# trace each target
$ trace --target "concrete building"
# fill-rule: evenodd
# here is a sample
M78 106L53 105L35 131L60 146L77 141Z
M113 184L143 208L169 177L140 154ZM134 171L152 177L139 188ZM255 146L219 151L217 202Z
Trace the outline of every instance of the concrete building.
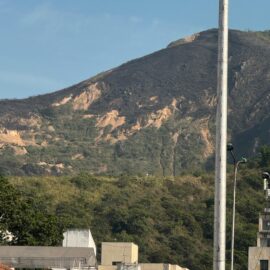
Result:
M140 265L140 270L188 270L187 268L183 268L177 265L166 264L160 263L143 263L138 265Z
M136 244L132 243L105 242L104 242L103 241L101 252L101 265L98 266L98 270L188 270L187 268L183 268L177 265L166 264L162 263L139 263L138 258L138 247Z
M248 269L251 270L269 270L270 252L270 213L266 212L265 212L259 216L259 228L257 236L257 246L255 247L250 247L249 250L249 256ZM265 209L266 210L269 208Z
M58 268L73 269L71 268L83 269L83 268L87 269L96 267L96 259L93 248L55 247L26 246L0 246L0 263L7 266L14 268L28 268L35 269L39 268L43 269Z
M43 247L37 246L33 247L29 246L0 246L0 263L16 268L45 268L57 270L70 269L96 269L96 246L91 233L90 230L69 230L64 233L63 247Z
M116 265L123 263L128 264L138 264L138 246L133 243L109 242L104 242L102 243L101 254L101 265L107 266Z
M138 247L135 243L117 242L103 242L101 252L101 264L97 268L95 245L90 230L69 230L64 234L63 247L19 246L0 246L0 264L6 265L13 268L50 269L58 270L71 269L83 270L83 269L114 270L189 270L176 265L167 264L161 263L139 263L138 258Z
M270 258L270 175L264 172L264 189L266 201L266 207L263 212L259 217L259 223L257 237L257 247L249 247L248 264L248 270L270 270L269 264Z

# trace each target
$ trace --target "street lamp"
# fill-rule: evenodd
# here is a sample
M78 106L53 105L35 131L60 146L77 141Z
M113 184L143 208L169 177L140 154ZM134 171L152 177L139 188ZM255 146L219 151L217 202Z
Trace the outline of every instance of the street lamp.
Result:
M246 163L247 161L247 159L242 157L238 162L237 160L234 153L234 148L232 144L231 143L227 145L227 151L230 152L231 155L233 160L234 168L234 175L233 194L233 204L232 223L231 242L231 270L235 269L234 268L234 245L235 227L235 214L236 196L236 190L237 176L238 166L242 163Z
M270 178L270 174L267 172L263 172L262 175L263 180L269 180Z

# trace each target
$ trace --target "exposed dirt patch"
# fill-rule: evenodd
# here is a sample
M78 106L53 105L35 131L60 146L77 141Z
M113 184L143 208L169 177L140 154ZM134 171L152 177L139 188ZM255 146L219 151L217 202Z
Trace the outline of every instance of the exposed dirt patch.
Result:
M179 132L175 132L172 136L172 139L175 145L178 141L179 133Z
M59 164L55 164L55 168L56 167L60 169L64 169L65 167L66 166L62 163L57 163Z
M148 99L153 102L158 102L158 96L153 96Z
M168 120L168 119L172 114L172 113L171 109L167 106L160 110L159 110L155 113L150 114L149 118L147 122L146 127L151 126L153 126L157 128L160 128L164 121Z
M196 34L191 35L175 41L170 43L167 47L169 48L178 46L184 44L190 43L196 40L200 35L200 33L196 33Z
M124 133L120 133L117 138L117 141L123 141L127 139L128 139L126 135Z
M80 153L73 155L71 159L74 160L83 160L84 158L85 157L81 154Z
M42 121L40 117L36 115L33 115L29 118L22 118L18 119L18 124L22 126L35 127L40 128L40 127L42 123Z
M65 165L62 163L52 164L44 162L40 162L36 164L46 170L47 173L51 173L53 170L58 173L60 174L65 169Z
M48 131L53 132L55 131L55 128L51 125L48 126Z
M176 109L177 111L177 101L174 97L171 104L171 105L175 111Z
M128 138L124 132L121 132L117 137L113 137L111 134L107 134L103 139L103 141L109 142L110 144L114 144L120 141L123 141L128 139Z
M216 106L217 104L217 97L218 96L214 95L209 94L209 93L211 89L206 89L205 88L203 97L202 100L203 98L203 103L208 107L212 108Z
M110 125L111 127L111 131L124 124L125 124L125 117L123 116L119 116L119 112L117 110L113 110L107 113L103 116L98 119L97 122L96 126L100 128L104 128Z
M52 104L53 107L57 107L63 105L64 105L70 101L72 99L73 95L69 95L71 96L65 97L61 100Z
M210 156L214 153L214 146L210 131L209 132L208 122L209 124L209 119L202 119L201 122L201 128L200 133L203 140L205 144L205 148L203 154L204 157L206 158Z
M20 133L18 131L14 130L13 130L4 129L0 130L0 143L4 143L16 145L21 146L26 146L26 144L21 137Z
M94 83L87 87L86 91L85 91L75 98L73 102L73 109L76 110L85 110L89 109L90 105L95 101L101 96L101 91L98 85L98 83Z
M90 119L96 116L92 114L85 114L84 116L83 114L83 119Z
M142 128L141 124L139 120L138 119L136 123L133 127L132 125L130 132L133 133L140 130Z
M42 147L47 147L48 146L48 142L47 141L43 141L41 144Z

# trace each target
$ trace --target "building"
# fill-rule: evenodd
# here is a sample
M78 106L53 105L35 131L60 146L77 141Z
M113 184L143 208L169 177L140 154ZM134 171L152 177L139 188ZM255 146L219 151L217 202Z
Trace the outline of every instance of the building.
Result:
M177 265L166 264L162 263L139 263L138 256L138 247L135 243L107 242L103 242L101 252L101 265L98 266L98 270L188 270L187 268L183 268Z
M101 265L97 266L96 257L96 246L92 236L90 230L69 230L64 233L63 247L29 246L0 246L0 265L6 265L14 268L45 269L62 270L66 269L81 270L85 269L112 270L189 270L176 265L167 264L161 263L139 263L138 256L138 247L135 243L119 242L103 242L101 252ZM0 270L8 270L10 269L5 269L0 267Z
M49 269L59 270L68 269L96 269L97 264L96 259L96 246L91 233L90 230L69 230L64 233L63 246L61 247L31 246L0 246L0 263L14 268Z
M166 264L162 263L143 263L138 265L140 265L140 270L188 270L187 268L183 268L177 265Z
M96 255L96 245L92 236L90 229L70 229L65 232L64 233L64 237L62 245L64 247L78 247L93 248Z
M117 265L122 263L126 264L138 264L138 246L133 243L119 242L104 242L102 243L101 254L101 265Z
M67 269L90 269L96 267L96 259L95 254L93 248L64 247L32 246L0 246L0 263L7 266L13 268L50 269L54 268Z
M255 247L250 247L249 250L249 256L248 269L251 270L269 270L270 252L270 213L265 212L259 216L259 228L257 236L257 246Z
M266 207L259 217L259 223L257 237L257 247L249 247L248 264L248 270L270 270L269 266L270 256L270 176L268 173L264 173L264 189L266 201Z

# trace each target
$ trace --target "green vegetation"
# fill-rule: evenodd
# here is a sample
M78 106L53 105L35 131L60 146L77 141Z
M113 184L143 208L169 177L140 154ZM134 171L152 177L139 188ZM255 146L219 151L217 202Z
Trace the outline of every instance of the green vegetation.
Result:
M270 40L270 31L269 30L265 31L258 31L254 33L260 38L264 40L269 42Z
M115 175L124 174L133 175L139 172L143 175L148 174L161 176L174 175L178 175L186 171L191 171L195 168L201 167L205 160L202 155L205 145L200 133L200 129L190 120L181 119L177 121L178 114L171 118L158 129L155 127L147 127L136 133L125 141L119 141L113 144L102 141L96 142L99 130L95 126L97 122L93 119L83 119L81 112L68 114L68 116L60 114L61 112L54 111L55 118L50 119L49 125L46 121L34 137L38 145L30 145L25 148L28 154L22 155L17 155L13 146L7 146L0 151L0 173L4 175L46 175L75 174L86 170L96 174L105 173L108 175ZM171 134L178 134L180 129L182 132L182 138L174 142ZM48 131L48 125L53 126L53 131ZM110 134L105 127L104 134ZM61 168L57 167L57 164L61 164ZM46 142L45 147L41 142ZM130 129L131 125L126 127Z
M140 262L156 262L175 263L189 268L193 270L207 270L212 268L213 206L214 180L212 174L201 174L197 171L196 176L188 175L172 178L148 176L128 176L110 177L81 174L71 177L64 176L58 177L9 177L9 181L12 186L11 191L17 193L12 196L28 203L30 201L29 207L35 209L35 215L28 220L29 215L28 211L24 220L28 222L27 227L31 227L33 222L37 230L27 231L29 237L19 243L24 244L54 244L61 239L61 230L47 232L54 235L58 233L57 241L43 242L45 238L35 233L51 220L61 228L90 228L99 248L102 241L133 241L140 246ZM259 212L264 208L264 200L258 163L254 161L247 166L251 168L240 169L239 176L237 202L235 256L236 270L242 270L247 269L247 261L248 247L256 244L256 235ZM233 173L228 174L227 247L230 247L231 214L232 202L232 183ZM15 202L15 205L10 204L12 209L18 212L23 211ZM18 228L18 235L26 228ZM35 224L36 219L41 220L41 224ZM40 216L41 208L45 222ZM16 225L18 219L10 222ZM13 233L13 227L6 227Z
M41 206L44 204L37 199L29 196L23 195L19 191L9 184L8 180L0 176L0 214L1 218L0 229L0 235L1 243L5 244L7 240L5 236L7 232L11 232L13 237L11 242L8 244L23 245L56 245L61 242L63 230L63 225L59 218L53 213L49 213Z

